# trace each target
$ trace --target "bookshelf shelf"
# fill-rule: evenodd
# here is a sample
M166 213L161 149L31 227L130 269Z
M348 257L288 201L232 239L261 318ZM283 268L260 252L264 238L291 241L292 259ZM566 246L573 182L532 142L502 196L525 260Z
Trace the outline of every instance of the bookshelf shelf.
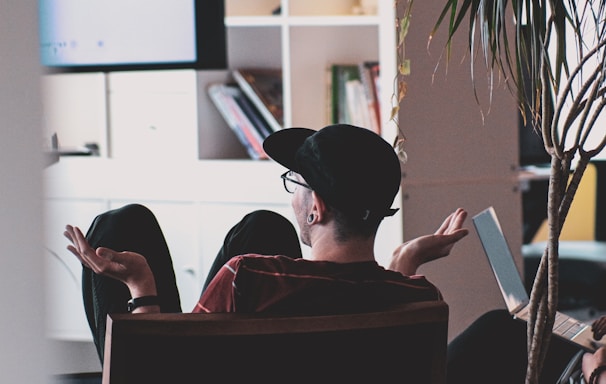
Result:
M229 16L225 18L225 23L228 28L233 27L250 27L255 26L264 27L279 26L284 24L284 18L280 16Z
M288 17L278 16L230 16L225 18L227 27L248 27L257 26L261 27L282 26L307 26L311 27L318 26L378 26L380 21L379 16L365 15L359 16L355 15L349 16L293 16Z
M318 26L378 26L380 19L376 16L293 16L289 18L288 24L292 26L307 26L311 27Z

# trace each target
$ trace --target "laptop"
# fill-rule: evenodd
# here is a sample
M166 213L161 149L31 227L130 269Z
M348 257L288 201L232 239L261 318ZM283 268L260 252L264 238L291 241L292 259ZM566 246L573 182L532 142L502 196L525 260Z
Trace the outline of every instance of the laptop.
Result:
M517 320L529 321L529 297L517 268L493 207L489 207L473 217L473 222L504 299L507 309ZM553 331L554 335L579 346L587 351L594 352L598 347L606 345L606 341L594 341L590 325L582 322L558 311L555 318Z

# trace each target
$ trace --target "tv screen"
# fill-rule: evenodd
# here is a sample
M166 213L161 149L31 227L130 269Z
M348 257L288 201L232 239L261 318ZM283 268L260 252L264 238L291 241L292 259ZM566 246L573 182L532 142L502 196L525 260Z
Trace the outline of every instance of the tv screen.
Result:
M159 69L224 69L227 65L223 0L39 0L40 63L51 71L78 72Z

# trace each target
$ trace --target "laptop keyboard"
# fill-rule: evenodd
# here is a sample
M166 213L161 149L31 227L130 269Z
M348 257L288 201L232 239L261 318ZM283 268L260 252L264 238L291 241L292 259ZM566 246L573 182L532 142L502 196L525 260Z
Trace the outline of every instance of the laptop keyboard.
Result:
M558 312L557 311L554 323L553 332L558 334L566 338L570 339L586 327L587 325Z

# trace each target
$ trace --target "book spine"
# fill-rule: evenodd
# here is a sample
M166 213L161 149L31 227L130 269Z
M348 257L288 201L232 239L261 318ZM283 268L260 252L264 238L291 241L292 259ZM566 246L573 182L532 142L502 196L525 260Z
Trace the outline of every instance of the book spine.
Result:
M334 64L331 67L331 79L330 83L331 95L330 99L331 101L331 118L330 123L333 124L339 123L339 90L338 65Z
M250 157L254 159L260 159L262 156L251 140L254 139L246 133L246 129L242 126L242 122L238 115L241 111L234 107L234 103L227 89L225 84L213 84L208 87L207 91L211 99L228 125L235 134L238 139L246 149Z
M333 92L332 88L333 80L333 69L331 65L327 65L325 70L326 84L326 115L325 113L326 119L326 125L332 124L334 123L333 116Z
M380 122L380 108L379 101L377 98L376 84L377 80L373 72L373 68L378 68L378 63L376 62L365 61L359 64L360 76L364 90L368 108L369 110L369 116L372 130L379 134L381 133Z
M346 94L348 114L351 124L369 129L373 129L368 104L363 86L360 80L350 80L346 82Z
M235 86L227 86L228 93L227 102L235 116L239 126L256 152L258 159L266 159L268 158L262 146L263 139L257 131L253 124L239 105L236 100L240 90Z
M376 103L376 113L380 128L382 123L381 120L381 105L380 72L380 64L377 62L371 66L370 70L372 81L374 96Z
M260 141L262 141L272 133L273 133L272 129L269 126L260 113L251 102L244 94L240 92L235 98L236 101L240 107L254 126L259 135Z
M333 123L353 123L348 113L347 100L346 83L351 80L359 80L360 78L359 69L357 64L333 64L333 70L332 87L333 93L332 97L333 109Z
M242 90L246 95L250 101L254 104L260 113L267 122L274 132L283 129L282 125L277 121L275 117L259 97L248 81L246 79L238 70L234 70L232 74L234 78Z

